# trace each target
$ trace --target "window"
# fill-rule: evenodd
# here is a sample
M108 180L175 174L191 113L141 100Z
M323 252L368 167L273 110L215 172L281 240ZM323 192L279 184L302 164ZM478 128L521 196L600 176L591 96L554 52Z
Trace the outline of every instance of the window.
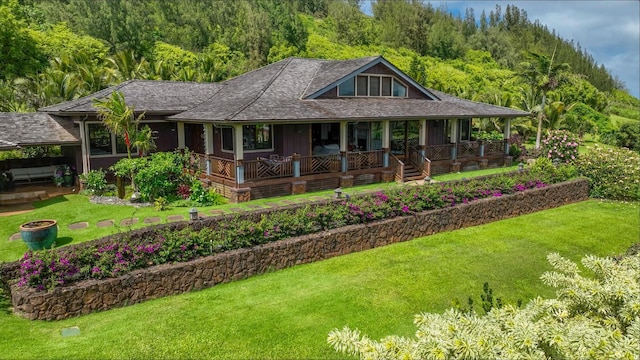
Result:
M87 128L89 136L89 149L90 155L105 155L126 154L127 150L125 142L123 137L117 137L113 134L101 123L91 123L87 124Z
M346 81L339 85L338 89L339 93L339 96L355 96L355 78L353 78Z
M368 96L377 97L381 96L386 97L407 97L407 86L402 83L398 80L391 76L385 75L359 75L342 83L338 87L338 96Z
M244 125L242 137L243 141L243 150L273 150L273 140L272 125L260 124L258 125ZM233 128L222 128L222 150L233 151Z
M459 141L470 141L471 139L471 119L460 119L459 121L460 137Z

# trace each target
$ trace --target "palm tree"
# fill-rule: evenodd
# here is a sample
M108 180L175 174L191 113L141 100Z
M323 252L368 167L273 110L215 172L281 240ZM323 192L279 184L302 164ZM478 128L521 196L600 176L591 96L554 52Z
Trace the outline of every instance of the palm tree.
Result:
M568 63L554 64L556 48L550 58L544 55L531 52L527 53L530 61L520 63L520 65L523 70L520 76L524 78L526 83L531 86L531 93L541 95L542 101L539 113L535 148L538 149L540 145L542 126L545 110L547 93L552 90L558 87L563 79L563 73L569 69Z

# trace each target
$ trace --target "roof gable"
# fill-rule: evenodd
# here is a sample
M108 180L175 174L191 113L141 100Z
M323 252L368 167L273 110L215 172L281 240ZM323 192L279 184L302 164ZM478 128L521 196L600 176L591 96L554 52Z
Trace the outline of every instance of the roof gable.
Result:
M67 144L80 144L80 139L79 130L74 125L72 121L67 119L63 119L41 112L31 112L29 113L0 113L0 148L17 148L21 146L37 146Z
M411 78L381 56L372 57L343 61L335 61L324 64L316 74L315 78L310 84L306 92L303 96L304 99L315 99L338 86L345 81L349 80L355 76L363 73L379 64L386 68L395 76L414 88L428 99L433 100L438 100L438 97Z

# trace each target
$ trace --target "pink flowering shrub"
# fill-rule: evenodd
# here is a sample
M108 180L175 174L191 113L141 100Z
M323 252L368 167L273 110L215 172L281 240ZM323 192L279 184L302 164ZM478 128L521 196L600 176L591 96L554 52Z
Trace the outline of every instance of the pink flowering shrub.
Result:
M578 158L578 153L579 141L577 136L565 130L556 130L551 132L547 138L542 143L542 156L549 158L553 161L557 161L563 163L570 163Z
M295 236L304 235L348 225L361 224L395 217L408 216L424 211L461 205L484 198L496 197L546 186L551 183L567 180L566 173L556 173L552 176L545 175L545 170L497 175L481 179L402 188L332 202L276 211L262 215L259 219L238 216L234 218L216 222L215 227L196 230L187 227L179 231L162 229L147 233L144 237L129 238L126 233L106 244L97 245L93 244L73 249L65 249L26 253L21 260L21 278L18 284L41 290L46 290L72 282L87 279L99 279L119 276L133 270L160 264L187 261L225 251L252 246Z

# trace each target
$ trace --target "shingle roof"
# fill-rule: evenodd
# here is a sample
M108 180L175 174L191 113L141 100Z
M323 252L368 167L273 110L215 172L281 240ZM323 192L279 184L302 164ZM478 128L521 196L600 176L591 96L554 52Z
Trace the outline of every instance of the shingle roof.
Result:
M74 127L73 122L67 119L63 119L41 112L32 112L30 113L0 113L0 149L13 149L24 146L80 144L80 137L78 129Z
M187 109L206 100L215 94L222 86L217 83L203 83L172 81L138 80L129 80L118 85L110 87L85 97L41 108L39 111L62 114L83 113L91 113L96 111L92 104L92 100L96 98L105 98L115 91L122 92L128 105L133 106L137 112L174 114Z
M425 118L431 119L463 117L513 117L528 116L527 112L465 100L436 91L422 88L420 90L440 98L433 100L411 99L406 98L362 97L327 99L309 99L309 94L317 93L332 84L371 64L380 62L381 57L369 57L360 59L341 61L293 58L289 58L237 77L223 83L222 89L209 99L194 107L168 118L175 120L184 120L222 122L245 121L285 121L300 120L305 121L322 120L377 119L381 118L390 119ZM407 75L397 73L403 77Z

